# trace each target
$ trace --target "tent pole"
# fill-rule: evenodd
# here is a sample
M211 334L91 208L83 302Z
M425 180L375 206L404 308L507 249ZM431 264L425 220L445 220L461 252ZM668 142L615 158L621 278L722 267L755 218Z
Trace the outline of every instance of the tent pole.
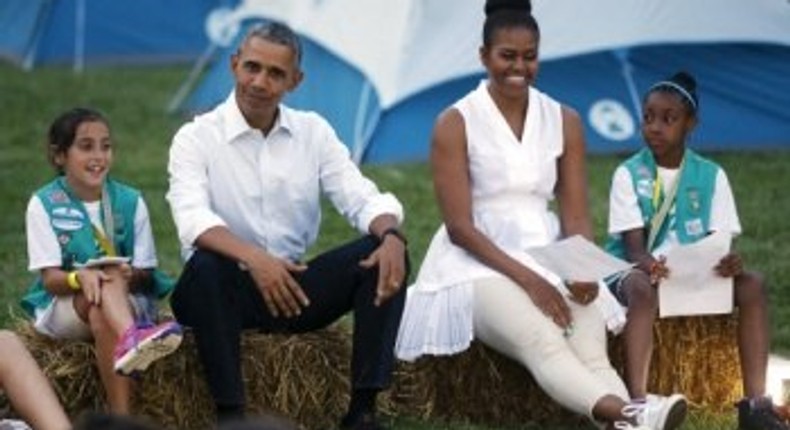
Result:
M356 112L354 132L354 140L352 146L352 159L358 166L363 160L371 132L370 131L378 121L378 114L371 124L366 125L367 108L370 102L372 87L369 80L365 79L362 89L361 89Z
M75 37L74 44L75 48L74 55L73 72L79 74L84 70L85 56L85 37L86 15L86 4L85 0L78 0L76 4L75 17Z
M191 70L187 78L171 99L167 107L167 113L173 113L178 110L197 80L201 73L205 68L207 63L212 59L218 46L216 43L211 42L201 55Z
M50 18L50 14L53 6L51 0L44 2L39 10L36 20L34 36L27 48L22 64L23 70L30 71L34 67L38 49L43 33L45 32L46 24Z
M616 57L619 61L621 65L621 71L637 118L642 118L641 107L641 103L634 79L633 72L633 67L629 59L628 60L630 50L627 48L616 50Z

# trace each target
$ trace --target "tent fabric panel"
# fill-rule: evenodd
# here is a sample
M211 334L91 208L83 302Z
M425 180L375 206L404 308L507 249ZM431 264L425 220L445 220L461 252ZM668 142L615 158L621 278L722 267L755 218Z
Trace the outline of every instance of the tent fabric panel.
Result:
M0 4L0 57L21 65L35 40L36 31L40 31L42 15L47 8L47 0L3 0Z
M0 55L8 58L17 63L23 63L29 54L33 63L28 66L39 64L126 64L166 63L194 61L210 43L205 29L207 16L216 8L237 6L239 0L3 0L0 4ZM83 58L74 58L82 53Z
M304 72L304 79L295 91L286 95L284 103L294 108L318 112L332 124L341 140L352 149L356 146L364 146L362 133L378 120L379 98L372 90L368 101L360 105L364 100L363 93L368 82L360 71L330 52L326 48L307 37L302 37L303 54L301 67ZM229 48L224 49L203 79L203 83L196 88L181 107L184 112L197 113L209 110L226 99L233 86L233 78L230 66L231 56L249 27L260 20L250 20L244 24Z
M700 98L699 124L692 136L692 145L699 149L718 150L790 147L790 47L764 44L694 44L635 49L632 59L638 75L642 78L640 92L644 92L653 82L664 78L678 70L686 70L697 78Z
M578 112L583 121L585 139L589 153L623 153L635 151L643 145L639 127L641 98L651 85L681 69L688 71L697 77L701 101L700 122L690 141L692 147L702 150L736 150L790 148L790 78L790 47L760 44L667 44L631 49L627 55L637 95L636 106L625 82L622 64L613 50L542 62L536 86ZM431 129L437 114L475 86L484 75L474 75L431 88L385 111L363 160L368 163L388 163L423 161L428 159ZM594 107L603 100L612 101L618 109L612 110L609 120L595 117Z

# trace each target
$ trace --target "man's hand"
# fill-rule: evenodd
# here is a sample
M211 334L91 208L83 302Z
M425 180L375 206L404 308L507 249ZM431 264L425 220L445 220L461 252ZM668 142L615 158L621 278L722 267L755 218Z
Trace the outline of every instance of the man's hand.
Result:
M292 276L291 272L302 272L308 267L303 264L296 264L286 260L275 258L262 250L246 263L246 267L260 292L270 313L275 317L282 315L289 317L301 315L301 308L309 306L309 300L300 286Z
M377 249L367 258L360 262L360 266L367 268L371 268L378 265L379 269L379 274L377 286L376 297L374 300L374 305L379 306L385 302L399 290L405 281L405 273L406 247L402 240L394 235L386 235Z

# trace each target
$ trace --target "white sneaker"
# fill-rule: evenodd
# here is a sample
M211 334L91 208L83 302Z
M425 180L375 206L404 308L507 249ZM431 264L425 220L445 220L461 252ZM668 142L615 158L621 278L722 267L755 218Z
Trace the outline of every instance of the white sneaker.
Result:
M26 423L22 421L13 419L0 419L0 430L32 430L32 428Z
M654 430L649 427L639 424L634 425L629 422L625 421L616 421L613 425L615 430Z
M650 394L646 396L647 407L645 413L646 417L645 424L656 430L673 430L679 427L685 419L688 409L688 404L686 398L681 394L672 394L668 396L661 396Z
M673 430L678 428L684 421L688 408L687 402L684 396L680 394L673 394L669 396L662 396L647 394L645 403L633 403L626 406L623 410L623 415L627 417L631 417L635 418L636 422L650 429L657 430Z

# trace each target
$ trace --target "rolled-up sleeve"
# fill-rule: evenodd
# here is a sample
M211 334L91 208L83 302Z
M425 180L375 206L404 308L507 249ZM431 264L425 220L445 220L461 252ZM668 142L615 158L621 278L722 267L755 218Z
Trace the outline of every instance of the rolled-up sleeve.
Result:
M169 182L169 188L166 197L169 204L182 248L191 248L198 237L207 230L213 227L226 225L222 218L211 209L208 170L208 165L210 158L210 145L206 141L197 138L198 131L193 124L187 124L181 128L174 138L170 149L168 166Z
M394 215L400 225L404 219L403 207L396 197L390 193L382 193L372 181L364 176L357 166L351 159L347 148L339 140L331 127L327 124L320 133L320 141L322 145L321 157L320 176L323 191L338 210L358 231L364 234L368 233L371 222L377 217L384 214Z

